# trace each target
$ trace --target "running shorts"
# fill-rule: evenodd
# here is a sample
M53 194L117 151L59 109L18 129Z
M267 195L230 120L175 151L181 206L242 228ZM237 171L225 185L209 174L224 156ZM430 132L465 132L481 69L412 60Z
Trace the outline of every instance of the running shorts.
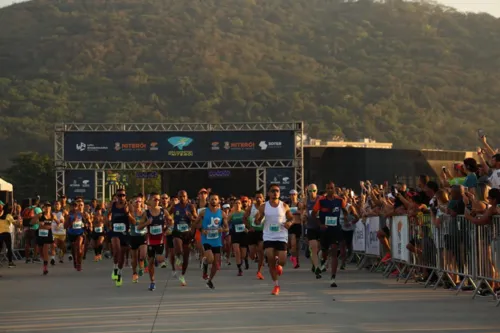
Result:
M61 240L59 241L65 242L66 238L66 235L53 235L54 241L57 240Z
M250 245L257 245L261 242L263 242L263 231L251 231L250 233L249 231L247 238L249 246Z
M328 250L333 245L338 245L342 240L342 231L341 226L336 226L338 227L327 227L327 229L321 231L320 241L322 250Z
M193 233L190 231L184 232L182 233L176 230L174 230L174 232L172 234L173 238L178 238L182 240L183 245L189 245L191 242L193 238Z
M301 224L292 224L292 226L288 229L288 233L289 235L293 234L294 235L299 239L302 233L302 228Z
M160 244L158 245L148 245L147 252L149 258L153 258L157 255L163 255L164 249L164 244Z
M242 232L236 233L238 232L231 231L230 236L231 234L231 243L234 244L239 244L241 248L242 247L248 246L248 236L246 232Z
M212 251L213 254L220 254L221 252L221 247L214 247L208 244L203 244L204 251Z
M286 251L287 249L287 244L286 242L278 241L264 241L264 249L271 248L277 251Z
M314 240L319 241L321 237L321 231L318 229L306 229L306 236L309 241L313 241Z
M167 237L166 235L166 243L169 249L173 249L174 247L173 241L173 237L172 235L168 235Z
M47 230L48 232L48 236L43 237L39 236L39 232L42 230L40 229L36 231L36 244L40 247L46 244L52 244L53 242L52 230Z
M83 239L85 238L85 234L83 233L79 235L68 234L68 238L70 243L72 243L76 241L78 237L82 237Z
M146 243L146 236L130 236L130 246L132 250L138 250L141 245L145 245Z
M130 246L130 236L127 234L122 233L108 232L108 236L111 242L113 238L119 238L121 247L125 247Z
M105 235L105 233L100 233L92 232L91 237L91 239L97 241L99 237L104 237Z

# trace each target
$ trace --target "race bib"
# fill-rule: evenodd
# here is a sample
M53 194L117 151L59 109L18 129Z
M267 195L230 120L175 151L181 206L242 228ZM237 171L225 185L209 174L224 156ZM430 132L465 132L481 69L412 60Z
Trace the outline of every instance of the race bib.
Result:
M290 210L292 214L297 214L298 210L298 207L290 207Z
M245 230L245 225L243 224L238 224L236 225L235 226L235 232L240 233L240 232L244 232Z
M150 226L150 234L153 235L160 235L162 232L162 226L160 225L153 225L155 226Z
M278 224L271 224L269 227L269 231L272 232L280 232L280 225Z
M74 223L73 221L73 229L82 229L83 227L83 222L79 221L75 221Z
M95 233L102 233L103 231L103 227L95 227L94 230Z
M187 232L189 230L189 226L185 223L182 223L177 225L177 230L180 232Z
M138 225L137 224L135 227L135 231L136 233L141 235L145 235L146 231L147 231L146 228L141 229L140 230Z
M336 217L329 216L325 217L325 224L326 226L330 226L334 227L337 226L338 220L338 218Z
M48 237L49 231L45 229L40 229L38 233L39 236L42 237Z
M113 231L116 232L122 232L122 233L126 231L126 227L124 223L115 223L117 224L113 224Z
M219 234L218 230L208 230L207 235L207 239L215 239L219 238Z

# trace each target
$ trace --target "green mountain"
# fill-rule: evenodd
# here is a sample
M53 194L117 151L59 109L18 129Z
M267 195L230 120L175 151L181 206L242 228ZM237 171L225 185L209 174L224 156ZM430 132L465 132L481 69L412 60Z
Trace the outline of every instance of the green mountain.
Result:
M4 157L0 164L19 151L51 152L53 148L53 124L57 122L189 122L278 121L305 120L310 136L326 138L335 134L354 140L369 136L375 140L394 142L396 147L413 147L447 149L474 149L477 129L483 128L499 146L500 94L500 20L485 14L465 14L429 3L411 3L400 1L278 0L37 0L0 9L0 140Z

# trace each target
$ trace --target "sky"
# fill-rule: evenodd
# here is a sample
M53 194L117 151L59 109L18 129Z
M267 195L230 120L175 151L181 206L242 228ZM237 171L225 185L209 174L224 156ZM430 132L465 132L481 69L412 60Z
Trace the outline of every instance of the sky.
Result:
M486 12L491 14L497 17L500 17L500 0L437 0L437 2L456 8L461 11L480 12ZM15 2L20 2L20 0L0 0L0 7L6 6L11 4Z

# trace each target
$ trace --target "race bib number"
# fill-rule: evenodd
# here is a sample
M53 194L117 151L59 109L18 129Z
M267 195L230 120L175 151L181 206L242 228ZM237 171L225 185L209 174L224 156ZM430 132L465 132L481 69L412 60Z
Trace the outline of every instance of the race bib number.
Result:
M180 232L187 232L189 230L189 226L185 223L182 223L177 225L177 230Z
M237 224L239 225L235 225L235 232L240 233L240 232L244 232L245 230L245 225L243 224Z
M103 227L95 227L94 230L95 233L102 233L103 231Z
M298 212L298 208L296 207L290 207L290 210L292 214L297 214Z
M207 239L215 239L219 238L219 234L218 230L208 230L207 235Z
M124 223L116 223L118 224L113 224L113 231L116 232L122 232L122 233L126 231L126 227Z
M73 221L73 229L82 229L83 227L83 222L79 221L75 221L74 223Z
M269 231L272 232L279 232L280 230L280 225L278 224L271 224L269 227Z
M336 217L328 216L326 217L325 218L325 225L328 226L334 227L337 226L338 222L338 218Z
M150 226L150 234L153 235L160 235L162 232L162 226L160 225L156 225L154 226Z
M48 237L49 231L44 229L40 229L38 233L40 237Z

